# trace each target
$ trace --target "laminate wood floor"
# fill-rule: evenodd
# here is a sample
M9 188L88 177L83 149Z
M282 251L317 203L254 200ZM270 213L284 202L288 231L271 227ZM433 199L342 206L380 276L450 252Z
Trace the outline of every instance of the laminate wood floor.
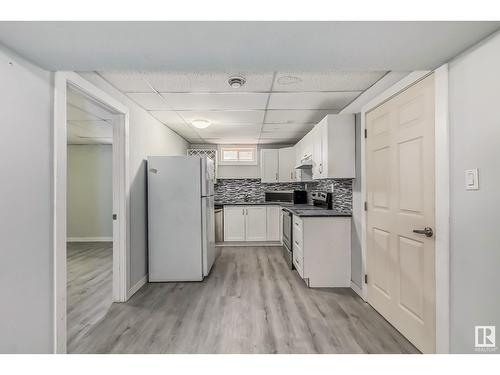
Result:
M112 242L78 243L67 243L67 348L70 353L74 351L79 340L104 318L112 304Z
M349 288L308 289L296 272L288 269L278 247L224 247L209 276L203 282L146 284L126 303L114 303L101 321L89 330L72 345L72 351L79 353L414 353L418 352L404 337Z

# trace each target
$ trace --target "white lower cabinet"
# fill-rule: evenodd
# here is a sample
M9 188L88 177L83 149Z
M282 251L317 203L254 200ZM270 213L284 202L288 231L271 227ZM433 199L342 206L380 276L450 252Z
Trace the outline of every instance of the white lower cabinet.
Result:
M233 206L227 205L224 208L224 241L259 241L263 242L268 241L280 241L281 237L281 209L279 206L263 205L251 205L247 206L237 205Z
M266 227L267 215L266 206L246 206L245 209L246 218L245 219L246 237L246 241L266 241L267 235L267 225Z
M245 241L245 210L244 206L224 206L224 241Z
M293 262L297 271L309 287L349 287L351 278L351 217L300 217L293 215Z
M266 206L267 222L266 224L267 228L267 236L266 241L281 241L281 206Z

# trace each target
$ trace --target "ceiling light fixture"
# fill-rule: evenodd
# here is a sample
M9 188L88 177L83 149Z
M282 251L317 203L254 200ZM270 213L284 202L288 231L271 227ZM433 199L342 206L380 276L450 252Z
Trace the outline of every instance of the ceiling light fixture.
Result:
M288 75L283 75L285 76L281 76L277 79L277 83L283 85L287 85L296 84L302 82L302 80L300 77Z
M228 83L231 88L237 89L242 87L246 82L245 78L238 76L233 76L228 79Z
M194 126L199 129L203 129L209 127L211 124L211 122L207 120L200 119L196 119L191 122L193 126Z

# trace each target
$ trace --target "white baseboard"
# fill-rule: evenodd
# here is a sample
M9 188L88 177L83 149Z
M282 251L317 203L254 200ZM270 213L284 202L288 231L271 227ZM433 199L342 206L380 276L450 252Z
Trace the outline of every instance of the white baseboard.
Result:
M67 237L67 242L111 242L113 241L113 237Z
M351 282L350 286L353 291L357 294L364 300L362 290L360 287L353 282L351 280Z
M135 294L147 281L148 275L146 275L141 279L131 288L129 290L127 293L127 300Z

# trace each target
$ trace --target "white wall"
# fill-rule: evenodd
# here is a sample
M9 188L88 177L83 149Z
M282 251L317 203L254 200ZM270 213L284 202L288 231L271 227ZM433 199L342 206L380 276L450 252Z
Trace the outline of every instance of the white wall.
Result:
M113 233L113 206L112 145L68 145L67 195L67 236L69 240L88 239L112 239Z
M50 73L33 66L6 49L0 47L0 235L2 242L0 248L0 294L2 301L0 309L0 353L46 353L52 351L53 318L52 229L52 118L53 78Z
M500 339L500 298L498 294L500 259L500 222L499 218L500 196L500 34L497 34L450 62L449 67L450 155L450 196L451 218L450 225L451 321L451 351L461 353L474 352L474 325L496 325L497 337L497 347ZM464 169L479 168L479 191L466 191L464 187Z
M130 112L129 138L130 142L129 155L131 188L130 192L131 238L129 258L130 278L128 287L131 288L147 274L147 194L146 183L147 179L146 160L149 155L186 155L187 143L184 139L154 118L127 97L94 73L79 73L86 79L102 89L127 106Z

